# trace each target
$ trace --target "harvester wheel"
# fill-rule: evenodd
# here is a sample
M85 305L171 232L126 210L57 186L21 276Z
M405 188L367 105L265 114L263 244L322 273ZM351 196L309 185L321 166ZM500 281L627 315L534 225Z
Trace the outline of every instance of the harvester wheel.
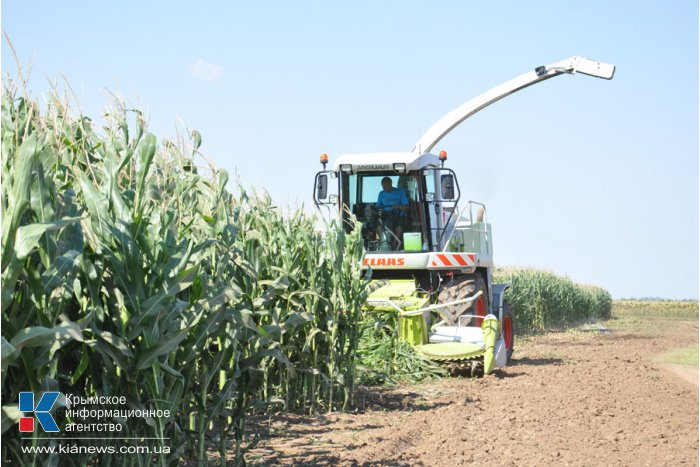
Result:
M456 305L445 307L445 309L454 319L450 325L456 325L458 318L461 314L471 314L483 316L489 313L489 307L488 294L485 283L481 274L476 273L455 276L453 282L445 285L442 289L438 296L438 303L443 303L456 301L468 298L481 290L482 294L469 308L465 309L463 305ZM482 319L469 320L470 325L481 326Z
M515 328L513 314L510 305L506 302L503 303L503 309L502 330L507 352L507 363L510 363L514 349L515 335Z

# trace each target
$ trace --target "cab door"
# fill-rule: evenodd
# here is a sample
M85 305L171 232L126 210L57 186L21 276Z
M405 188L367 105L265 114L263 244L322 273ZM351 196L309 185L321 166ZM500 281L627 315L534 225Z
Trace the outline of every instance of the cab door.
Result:
M442 168L423 169L425 189L425 197L428 209L431 244L433 251L441 251L449 240L449 238L459 216L457 208L460 197L460 192L455 173L450 169Z

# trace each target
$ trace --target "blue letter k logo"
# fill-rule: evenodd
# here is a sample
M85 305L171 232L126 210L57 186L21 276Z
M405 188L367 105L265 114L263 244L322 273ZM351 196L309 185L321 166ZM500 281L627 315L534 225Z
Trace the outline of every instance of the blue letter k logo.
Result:
M33 412L38 420L42 428L46 432L58 432L59 429L50 411L53 407L60 393L58 392L48 391L44 393L36 407L34 407L34 392L20 392L19 397L19 412L29 413Z

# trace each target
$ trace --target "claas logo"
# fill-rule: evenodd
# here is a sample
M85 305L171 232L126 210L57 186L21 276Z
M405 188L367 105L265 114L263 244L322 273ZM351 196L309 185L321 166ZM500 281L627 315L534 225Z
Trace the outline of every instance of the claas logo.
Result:
M48 391L44 392L36 407L34 404L35 397L33 392L20 392L19 397L19 411L23 413L19 420L19 432L34 432L35 428L35 416L44 432L58 432L59 428L50 412L59 396L59 392ZM25 416L33 413L33 416Z
M378 258L373 257L369 258L364 258L363 263L366 266L405 266L405 258L395 258L391 257L387 258L381 257Z

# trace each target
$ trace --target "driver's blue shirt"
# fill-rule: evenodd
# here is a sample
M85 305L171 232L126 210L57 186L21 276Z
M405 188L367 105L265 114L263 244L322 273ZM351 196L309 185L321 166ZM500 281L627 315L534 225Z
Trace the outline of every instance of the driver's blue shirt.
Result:
M409 203L406 193L402 189L393 187L391 192L387 192L383 190L379 192L376 208L383 208L387 212L392 212L393 210L392 206L397 205L407 206ZM405 216L407 212L403 211L399 211L401 216Z

